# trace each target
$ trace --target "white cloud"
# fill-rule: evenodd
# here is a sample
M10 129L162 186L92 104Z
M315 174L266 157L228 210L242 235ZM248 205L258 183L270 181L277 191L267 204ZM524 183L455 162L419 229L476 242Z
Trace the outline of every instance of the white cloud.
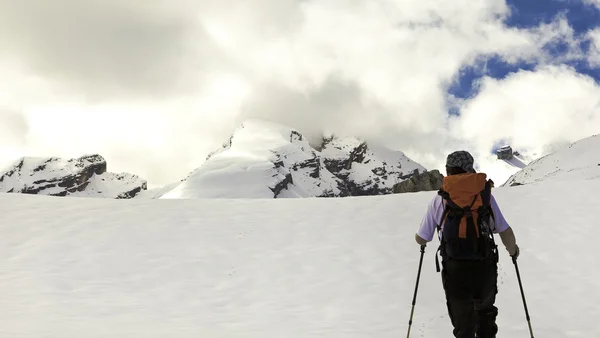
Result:
M594 5L598 7L600 10L600 0L584 0L584 3L586 3L590 5Z
M580 46L583 39L576 36L574 29L569 24L566 15L560 13L552 22L542 24L532 30L533 37L539 47L551 47L554 45L561 44L566 47L566 51L557 56L556 53L542 53L537 61L544 64L559 64L565 62L577 60L585 60L586 56Z
M504 27L502 19L510 13L507 4L502 0L484 1L385 0L379 1L353 0L298 1L294 0L210 1L95 1L58 0L51 3L42 0L0 1L0 67L5 81L0 82L0 117L14 121L26 121L27 128L14 127L11 141L0 145L0 166L16 153L55 156L75 156L80 153L99 152L107 158L112 170L133 172L149 179L152 184L163 184L178 180L202 163L207 153L226 139L233 127L247 117L260 117L292 125L314 139L324 132L360 135L393 145L429 167L439 166L447 151L466 144L461 135L448 129L448 89L462 67L476 64L481 55L498 55L508 62L523 60L554 63L540 48L551 41L564 41L573 47L567 58L580 58L571 30L564 18L530 31ZM486 94L492 86L488 80L479 96L466 105L466 120L472 119L469 107L486 100ZM540 134L540 144L552 139ZM476 136L488 143L486 134ZM575 86L587 81L576 78Z
M79 92L93 97L122 96L128 100L134 95L145 95L175 91L182 91L195 81L189 77L217 63L219 55L208 37L200 28L192 14L198 8L190 6L187 0L177 0L176 9L169 8L167 1L138 1L58 0L50 2L41 0L26 0L20 1L0 0L0 56L13 56L24 61L31 71L41 76L70 85ZM191 38L203 46L201 51L196 50L191 43Z
M591 43L590 49L588 57L588 60L591 65L596 67L600 67L600 28L596 28L598 29L593 30L588 33L588 37Z
M468 141L482 168L494 168L493 158L490 154L494 145L503 140L525 154L538 157L547 153L553 147L571 142L600 133L600 87L592 78L576 73L573 69L563 66L546 66L533 72L523 71L513 74L503 80L485 78L482 82L481 90L477 96L462 107L461 117L454 122L452 131L455 136L463 138Z

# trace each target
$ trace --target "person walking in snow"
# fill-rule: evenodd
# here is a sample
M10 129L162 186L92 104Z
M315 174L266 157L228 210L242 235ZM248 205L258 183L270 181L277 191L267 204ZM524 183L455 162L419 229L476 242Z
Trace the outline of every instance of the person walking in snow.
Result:
M495 338L498 330L496 319L499 310L494 305L497 292L498 260L498 251L494 241L494 232L499 234L506 249L513 258L518 257L519 251L513 231L502 214L491 192L494 183L483 173L476 173L473 167L474 163L473 157L467 151L457 151L448 155L446 165L446 175L442 188L429 204L428 209L416 234L416 240L419 245L423 246L432 241L437 228L440 239L439 251L442 258L442 279L449 316L454 328L453 333L456 338ZM439 268L436 253L436 264Z

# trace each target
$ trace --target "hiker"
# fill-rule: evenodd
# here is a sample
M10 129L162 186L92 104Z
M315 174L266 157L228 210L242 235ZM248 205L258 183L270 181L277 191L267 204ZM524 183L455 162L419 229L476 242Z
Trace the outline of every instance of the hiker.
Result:
M442 258L442 278L448 311L453 327L454 336L458 338L495 338L498 330L496 323L498 310L494 305L497 292L497 275L498 250L493 240L493 234L498 232L509 255L517 259L519 251L513 231L505 219L491 193L492 181L487 179L486 174L476 172L473 167L474 163L473 157L467 151L457 151L448 155L446 165L447 175L444 179L443 187L431 202L416 235L417 244L424 246L433 239L434 234L437 228L440 238L440 254ZM473 217L468 220L467 213ZM465 212L466 206L471 212Z

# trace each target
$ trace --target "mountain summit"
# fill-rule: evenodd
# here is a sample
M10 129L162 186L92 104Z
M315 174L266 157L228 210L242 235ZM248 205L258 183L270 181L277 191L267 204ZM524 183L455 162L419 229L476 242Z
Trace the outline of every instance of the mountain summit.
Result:
M381 146L371 145L356 138L331 136L323 139L319 149L314 148L299 131L279 124L258 120L249 120L241 125L222 148L210 154L204 164L192 173L178 185L160 197L165 199L186 198L260 198L311 197L338 197L387 194L392 193L393 186L417 174L426 172L425 168L412 160L400 151L393 151Z

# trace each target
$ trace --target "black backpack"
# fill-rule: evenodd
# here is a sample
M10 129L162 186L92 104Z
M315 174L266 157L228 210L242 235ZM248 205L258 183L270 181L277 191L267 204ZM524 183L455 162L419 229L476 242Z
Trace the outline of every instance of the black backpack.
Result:
M485 187L480 192L467 197L472 199L471 205L457 205L452 199L449 193L442 188L438 193L444 200L446 206L438 230L441 234L439 250L443 260L479 261L484 262L498 262L498 251L490 225L490 218L495 219L491 207L491 188L494 183L490 180L486 180ZM436 253L436 270L440 271L438 258ZM467 193L465 189L458 189L462 194ZM462 201L467 198L463 194Z

